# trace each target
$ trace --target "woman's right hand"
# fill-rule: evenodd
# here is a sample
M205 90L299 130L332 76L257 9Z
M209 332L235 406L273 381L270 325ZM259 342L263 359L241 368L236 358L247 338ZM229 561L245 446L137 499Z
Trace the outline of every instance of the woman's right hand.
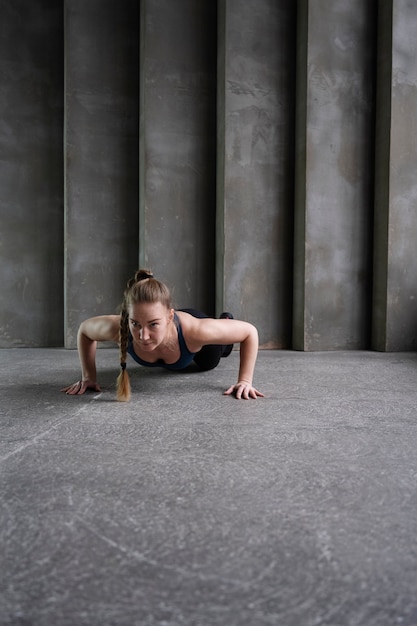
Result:
M81 395L85 393L87 389L91 389L91 390L100 392L101 388L97 382L87 379L85 380L78 381L67 387L60 390L68 395Z

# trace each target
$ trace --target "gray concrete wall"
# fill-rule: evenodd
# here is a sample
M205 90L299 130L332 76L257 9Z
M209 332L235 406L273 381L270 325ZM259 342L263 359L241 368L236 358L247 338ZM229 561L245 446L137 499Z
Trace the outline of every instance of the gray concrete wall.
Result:
M373 115L374 54L375 34L373 3L369 1L319 0L312 2L305 0L299 3L299 40L297 108L296 206L294 301L294 348L303 350L358 349L369 347L369 315L371 284L371 234L373 195Z
M292 245L293 223L292 209L293 177L293 135L295 24L295 4L270 0L224 0L219 3L220 15L219 99L218 234L218 309L230 310L238 317L249 320L259 327L261 345L272 348L287 347L291 344L292 286Z
M372 343L374 349L394 351L417 349L417 257L416 253L417 229L417 146L416 142L417 122L417 72L416 68L417 4L404 0L386 1L380 11L379 27L377 143L376 178L375 233L373 332Z
M173 288L176 306L197 306L211 313L226 309L257 324L262 346L317 350L342 349L415 350L417 345L414 242L417 229L414 133L417 89L414 65L417 16L414 3L403 0L375 3L370 0L301 0L297 3L273 0L109 0L34 0L30 4L18 0L0 5L0 137L1 147L0 190L0 346L74 346L78 325L86 316L117 311L125 282L139 264L148 265ZM379 14L378 53L376 32Z
M92 315L115 312L121 300L126 279L133 274L138 264L138 205L138 127L139 123L138 98L139 90L138 41L139 21L137 0L123 0L123 11L118 0L65 0L65 193L65 346L75 347L77 329L83 319Z
M1 2L0 11L0 302L0 347L28 346L32 347L63 345L63 177L62 140L63 95L62 84L63 46L62 2L47 0Z
M152 269L155 275L171 285L175 305L179 307L191 306L202 309L210 314L214 314L214 277L216 194L216 36L217 14L216 3L211 0L152 0L146 0L142 5L141 30L141 109L140 158L141 178L140 211L140 253L141 265Z

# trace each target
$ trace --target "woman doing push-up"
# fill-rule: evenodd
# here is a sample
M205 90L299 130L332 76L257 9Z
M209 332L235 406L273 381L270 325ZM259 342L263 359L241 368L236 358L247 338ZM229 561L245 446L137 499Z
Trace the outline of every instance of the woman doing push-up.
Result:
M126 367L127 353L142 366L161 367L171 370L183 370L194 361L203 372L215 368L222 357L229 356L235 342L240 344L240 363L237 382L224 391L225 395L233 395L238 399L255 399L264 395L252 385L258 350L258 332L251 323L234 319L230 313L222 313L219 319L213 319L194 309L172 309L170 291L165 284L155 279L149 270L139 269L127 283L120 315L104 315L90 318L82 322L78 331L77 342L82 374L82 379L61 390L69 395L84 394L87 389L101 391L96 375L96 349L98 341L113 341L119 343L121 371L117 380L117 400L122 401L130 400L130 382Z

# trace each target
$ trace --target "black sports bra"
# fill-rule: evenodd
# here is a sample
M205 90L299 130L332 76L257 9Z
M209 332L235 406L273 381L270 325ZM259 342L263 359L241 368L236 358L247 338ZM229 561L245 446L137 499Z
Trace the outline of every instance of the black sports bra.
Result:
M169 370L180 370L186 368L193 360L196 353L193 353L189 351L186 345L179 319L176 313L174 313L174 319L177 327L180 352L180 358L175 363L167 364L161 359L155 362L148 362L142 359L135 353L134 349L132 337L129 332L129 338L127 351L134 360L141 365L147 367L162 367Z

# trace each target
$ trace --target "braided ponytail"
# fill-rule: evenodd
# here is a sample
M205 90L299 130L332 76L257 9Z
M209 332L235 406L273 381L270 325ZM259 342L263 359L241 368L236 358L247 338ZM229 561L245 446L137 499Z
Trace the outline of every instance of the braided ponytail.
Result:
M151 303L160 302L169 309L171 308L171 298L169 290L165 284L155 279L150 271L146 269L138 269L133 277L128 280L124 294L124 298L121 310L119 335L120 351L120 361L121 371L117 379L117 401L127 401L130 399L131 389L129 376L126 370L126 362L129 337L129 330L128 321L129 317L128 308L132 305L146 302Z
M121 371L117 379L117 401L129 401L131 393L130 379L126 369L126 363L128 340L128 314L126 309L123 309L120 318L120 328L119 332L120 340L120 361Z

